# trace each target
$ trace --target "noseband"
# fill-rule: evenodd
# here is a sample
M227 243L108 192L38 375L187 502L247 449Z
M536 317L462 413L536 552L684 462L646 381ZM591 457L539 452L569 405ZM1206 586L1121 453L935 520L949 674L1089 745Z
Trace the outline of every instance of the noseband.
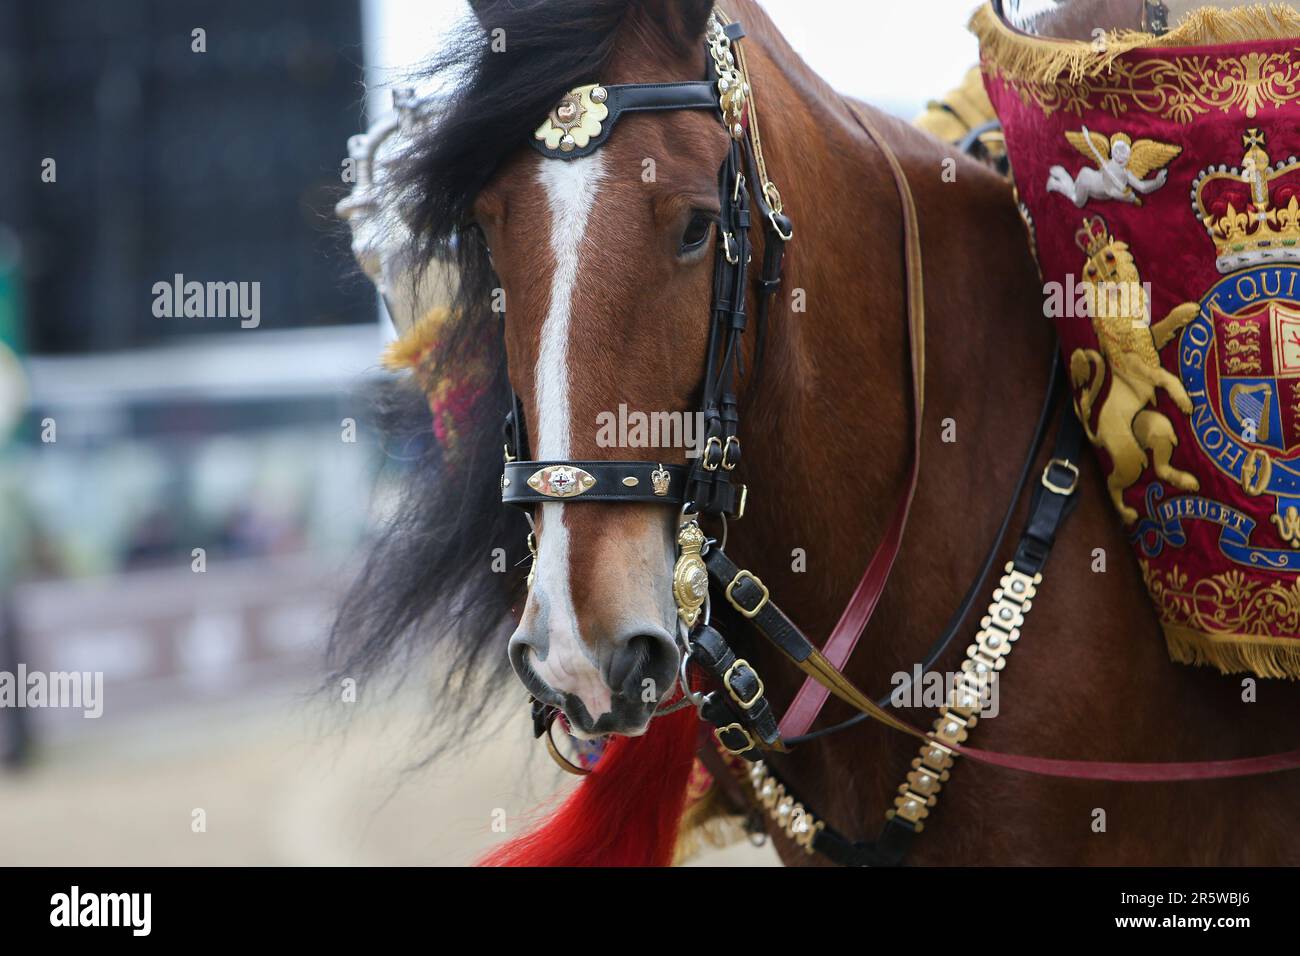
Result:
M739 517L745 512L746 488L732 479L741 456L735 377L741 365L741 336L748 323L746 298L752 212L756 208L764 230L764 258L755 318L757 328L756 359L760 355L771 299L779 286L784 247L793 234L791 220L784 214L779 191L767 176L743 53L733 44L745 34L739 23L724 23L715 12L706 35L706 79L686 82L583 86L567 93L535 134L532 145L548 159L571 160L590 155L608 139L619 119L627 113L684 110L711 110L727 131L731 142L718 175L720 208L708 348L702 387L703 446L690 466L652 461L525 460L526 438L518 395L512 396L513 406L506 423L506 462L502 482L503 502L522 507L553 501L655 503L704 514Z

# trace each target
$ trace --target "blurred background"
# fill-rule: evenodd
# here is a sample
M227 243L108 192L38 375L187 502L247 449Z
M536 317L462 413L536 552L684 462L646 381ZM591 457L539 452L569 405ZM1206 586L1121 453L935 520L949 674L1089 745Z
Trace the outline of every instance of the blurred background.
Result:
M418 673L400 689L361 688L356 704L310 693L318 684L329 617L402 466L367 421L366 390L381 377L376 358L393 333L373 289L352 260L346 228L334 218L347 139L390 110L391 93L464 11L463 0L0 0L0 670L103 672L103 717L87 720L80 709L0 707L0 864L467 863L495 840L490 814L503 807L513 822L567 785L531 741L522 692L507 732L457 758L419 769L422 698ZM908 118L959 81L977 53L965 26L973 0L931 0L918 24L914 5L824 0L770 0L764 5L799 53L838 88ZM155 284L183 281L259 283L259 318L159 316ZM703 862L771 863L771 851L740 846Z

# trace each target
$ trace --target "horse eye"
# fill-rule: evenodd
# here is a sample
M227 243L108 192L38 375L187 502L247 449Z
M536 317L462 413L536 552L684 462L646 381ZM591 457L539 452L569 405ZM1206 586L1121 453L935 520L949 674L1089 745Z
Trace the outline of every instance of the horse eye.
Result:
M685 255L697 250L707 242L710 237L714 220L713 216L705 212L697 211L692 216L683 234L678 255Z

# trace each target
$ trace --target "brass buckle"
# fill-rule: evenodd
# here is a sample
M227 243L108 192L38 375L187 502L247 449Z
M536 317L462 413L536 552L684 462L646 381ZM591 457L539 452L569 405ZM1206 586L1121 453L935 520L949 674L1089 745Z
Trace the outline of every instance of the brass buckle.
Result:
M731 755L740 756L754 748L756 743L747 729L736 721L724 727L712 729L718 743ZM727 732L734 730L739 731L744 737L747 745L739 749L733 749L724 741L722 735Z
M724 450L722 442L720 438L716 436L711 436L707 441L704 449L701 454L702 459L701 466L703 470L712 472L717 470L718 466L717 463L710 465L709 452L710 448L716 445L719 450L719 463L724 455Z
M723 470L730 471L736 467L736 463L729 458L728 454L733 444L739 451L740 445L739 439L735 435L727 437L723 450L720 464Z
M738 658L725 672L723 676L723 683L732 699L744 710L748 711L759 702L764 693L764 686L762 680L749 662L742 658ZM758 685L757 689L748 701L741 698L732 685L731 680L733 673L742 666L750 670L754 675Z
M751 619L755 617L769 601L770 593L768 589L758 577L745 569L740 569L725 590L725 596L729 603L745 617ZM746 609L733 597L733 591L744 578L748 578L762 591L762 597L753 610Z
M747 501L747 484L741 484L741 495L738 513L733 516L733 520L740 520L744 518Z
M1073 494L1077 487L1080 472L1077 466L1065 459L1052 458L1044 468L1041 480L1042 486L1055 493L1067 496ZM1071 473L1072 479L1068 487L1056 484L1050 477L1052 466L1058 466Z

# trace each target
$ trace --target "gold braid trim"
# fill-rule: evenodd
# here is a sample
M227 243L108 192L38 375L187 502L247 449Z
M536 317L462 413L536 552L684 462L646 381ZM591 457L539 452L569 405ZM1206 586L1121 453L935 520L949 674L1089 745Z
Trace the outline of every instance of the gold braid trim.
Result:
M1176 565L1167 570L1153 568L1147 561L1139 559L1144 581L1159 614L1171 658L1180 663L1215 666L1223 673L1250 672L1262 678L1300 678L1300 638L1282 636L1300 632L1300 581L1267 583L1248 578L1237 569L1195 580Z
M1250 672L1260 677L1300 679L1300 640L1283 638L1270 638L1239 634L1212 634L1174 623L1162 623L1167 647L1171 659L1178 663L1217 667L1222 674Z
M1034 83L1052 83L1067 74L1070 81L1106 73L1116 58L1134 49L1197 46L1300 37L1300 12L1280 3L1268 3L1223 10L1207 6L1190 12L1176 28L1161 36L1133 30L1111 31L1096 40L1067 40L1037 37L1015 30L1002 21L989 3L980 7L972 17L968 28L978 37L984 66L1011 79Z

